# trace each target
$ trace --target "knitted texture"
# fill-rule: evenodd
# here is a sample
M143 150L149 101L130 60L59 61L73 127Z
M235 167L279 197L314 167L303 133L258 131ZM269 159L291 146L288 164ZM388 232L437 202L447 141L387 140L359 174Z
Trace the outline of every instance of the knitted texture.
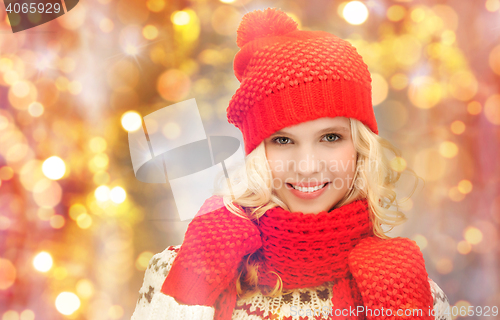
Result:
M258 249L262 245L259 231L251 221L237 216L222 207L208 213L195 217L188 226L182 247L162 287L161 292L174 298L181 304L215 306L217 319L229 319L236 300L236 283L237 269L244 256ZM211 205L211 200L204 205Z
M236 55L234 61L234 72L240 82L240 86L230 100L227 110L227 120L241 130L245 143L245 151L248 155L260 142L271 134L283 128L323 117L344 117L355 118L369 127L374 133L379 134L371 100L371 77L367 66L355 49L350 43L324 31L301 31L296 29L296 22L281 11L269 8L263 11L258 10L245 14L237 32L237 42L241 49Z
M238 297L231 320L270 320L274 319L297 320L297 316L291 316L292 310L332 310L332 295L337 295L333 282L327 282L319 286L294 289L288 293L274 297L268 297L260 294L250 297ZM131 320L147 320L154 306L153 301L157 295L165 295L159 291L181 246L179 245L174 247L168 247L162 252L155 254L151 259L144 275L143 283L139 291L139 297L134 311ZM450 307L446 295L433 280L428 279L434 303L435 320L451 320ZM331 316L322 312L321 315L306 315L298 319L305 320L328 320ZM179 305L172 308L172 302L161 306L169 314L178 312ZM180 305L181 309L194 309L193 313L200 309L200 306ZM199 318L188 318L192 320L202 320Z
M325 282L346 277L349 271L348 258L349 253L361 239L373 234L369 213L367 199L355 201L329 212L323 211L317 214L297 212L290 212L280 207L276 207L269 210L259 220L258 227L261 233L263 245L256 253L260 257L259 270L264 270L269 272L259 272L259 284L274 287L278 276L268 271L274 271L282 278L284 289L291 289L309 286L316 286Z
M414 242L400 238L382 240L374 237L367 199L361 199L327 212L323 211L317 214L286 211L280 207L269 209L258 221L252 221L236 216L224 207L195 217L188 227L183 244L162 287L161 292L172 297L179 303L190 305L202 305L215 307L215 320L230 320L237 300L236 279L246 255L253 253L258 264L259 286L263 288L276 285L276 272L281 278L285 289L316 286L333 280L333 294L331 299L334 309L348 310L363 306L370 309L418 309L426 312L432 308L432 299L422 254ZM211 207L220 202L215 196L204 204ZM365 319L363 314L353 316L349 314L347 319ZM406 319L429 319L427 314L423 316L411 317ZM333 315L331 319L346 319L345 315L340 317ZM366 319L372 320L386 318L368 316ZM205 212L207 208L202 208L199 212Z
M404 319L434 319L427 312L432 309L433 300L423 257L416 243L410 239L397 237L387 240L383 240L375 238L367 238L360 242L349 255L349 263L351 271L357 282L365 308L375 310L392 309L394 316L398 310L403 310L405 315L410 315ZM423 312L419 315L411 313L411 309L417 312ZM366 319L382 319L379 317L373 316Z

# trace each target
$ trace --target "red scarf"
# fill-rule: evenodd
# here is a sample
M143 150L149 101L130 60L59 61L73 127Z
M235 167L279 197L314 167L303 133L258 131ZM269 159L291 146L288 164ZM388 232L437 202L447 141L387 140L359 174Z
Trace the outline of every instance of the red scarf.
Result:
M421 309L423 314L405 319L433 319L427 314L432 307L432 298L422 255L414 242L404 238L396 238L385 240L374 237L367 199L358 200L328 212L324 211L317 214L286 211L280 207L271 208L257 221L253 221L261 233L262 247L257 250L256 255L259 266L259 286L275 286L277 277L271 271L278 273L283 281L284 289L304 288L316 286L328 281L334 281L332 301L333 307L331 319L383 319L392 317L381 316L376 313L391 308L394 313L399 309ZM230 320L236 303L235 279L227 285L214 304L216 320ZM196 300L188 300L186 294L180 294L181 287L186 285L186 277L181 268L175 266L165 281L161 292L171 295L183 303ZM359 307L366 308L360 313L352 313ZM207 224L207 228L216 229L217 226ZM372 309L372 315L366 312L367 307ZM191 240L186 238L183 247ZM224 207L227 214L233 215Z

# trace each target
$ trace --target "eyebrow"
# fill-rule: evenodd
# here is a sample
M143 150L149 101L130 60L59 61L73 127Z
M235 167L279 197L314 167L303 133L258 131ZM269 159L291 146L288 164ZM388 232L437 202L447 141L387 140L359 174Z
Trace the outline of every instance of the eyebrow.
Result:
M332 126L334 127L329 127L321 130L316 133L318 134L322 134L327 132L338 131L336 132L340 131L346 133L350 132L349 131L349 129L345 127L341 126ZM286 132L279 130L281 131L276 131L276 132L272 134L272 136L277 135L283 134L285 135L289 135L293 136L293 134Z

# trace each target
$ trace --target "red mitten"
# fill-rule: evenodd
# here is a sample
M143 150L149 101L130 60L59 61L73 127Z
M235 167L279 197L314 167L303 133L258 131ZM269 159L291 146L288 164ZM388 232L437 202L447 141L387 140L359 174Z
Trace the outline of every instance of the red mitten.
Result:
M207 200L200 210L198 215L191 221L186 232L183 244L163 284L161 292L172 297L179 303L190 305L214 306L218 297L224 292L230 292L234 295L234 299L223 298L224 301L235 301L235 281L238 274L238 267L243 257L257 250L262 244L259 230L250 220L239 217L232 213L224 206L220 207L216 204L217 209L210 211L206 208L214 208L214 202L220 201L220 197L214 196Z
M433 307L433 300L423 257L419 248L415 242L409 239L399 237L385 240L373 237L362 240L351 252L349 256L349 264L351 272L355 279L362 297L364 306L364 314L368 320L393 319L426 319L430 320L434 318L429 314Z

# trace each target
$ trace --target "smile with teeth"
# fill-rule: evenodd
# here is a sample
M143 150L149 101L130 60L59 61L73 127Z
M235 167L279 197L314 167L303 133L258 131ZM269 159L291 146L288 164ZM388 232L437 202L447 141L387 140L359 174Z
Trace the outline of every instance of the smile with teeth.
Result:
M317 187L302 187L296 186L292 184L288 184L291 186L295 189L305 193L310 193L321 189L327 185L327 183L324 183L324 184L316 186Z

